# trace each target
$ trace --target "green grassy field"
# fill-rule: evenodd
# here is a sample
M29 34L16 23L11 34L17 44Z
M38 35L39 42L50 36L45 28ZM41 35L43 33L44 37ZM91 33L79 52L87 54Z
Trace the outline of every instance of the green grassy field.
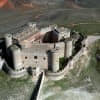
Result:
M100 6L100 0L78 0L80 1L80 5L84 7L93 8L99 8Z
M43 11L37 19L37 17L33 17L33 20L32 21L40 22L38 23L45 26L52 24L57 24L59 26L70 27L68 28L75 29L77 31L81 32L88 35L98 33L100 32L100 27L99 29L100 25L100 9L87 9L89 8L83 9L51 9L53 8L49 9L49 12L48 9ZM82 23L84 24L79 24ZM75 23L75 27L74 25Z
M73 27L72 29L85 34L86 35L91 35L95 34L96 35L100 35L100 23L94 23L92 24L80 24Z

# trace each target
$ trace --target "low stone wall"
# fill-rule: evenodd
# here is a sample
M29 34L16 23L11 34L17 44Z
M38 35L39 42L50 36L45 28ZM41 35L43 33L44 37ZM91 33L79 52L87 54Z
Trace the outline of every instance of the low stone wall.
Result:
M11 69L6 63L4 67L6 68L3 68L5 72L9 74L12 78L19 78L25 75L28 75L27 69L22 69L17 71L12 69Z
M10 71L9 69L9 75L13 78L18 78L23 77L23 76L28 74L26 70L16 71L15 71L11 69Z
M37 83L38 88L39 87L37 95L36 100L40 100L40 96L41 90L43 86L43 85L45 78L44 73L43 71L40 75L38 82L41 82L39 84ZM33 97L33 99L34 99L34 98Z

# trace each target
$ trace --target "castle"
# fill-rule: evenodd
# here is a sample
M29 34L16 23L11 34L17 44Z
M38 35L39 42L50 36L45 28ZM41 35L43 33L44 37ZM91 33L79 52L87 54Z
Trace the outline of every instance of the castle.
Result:
M60 68L60 59L63 58L65 62L65 66L67 61L68 63L69 59L71 59L74 54L73 52L74 50L76 41L80 40L80 36L81 37L79 34L79 38L73 38L71 32L71 30L67 28L61 27L55 26L57 25L53 25L43 28L39 29L36 25L37 24L29 23L28 26L29 27L24 29L18 34L19 33L13 34L6 34L3 39L2 60L1 58L2 62L1 64L2 66L4 62L6 67L2 68L7 70L5 71L12 76L16 78L24 76L26 74L30 74L34 76L38 76L42 71L48 72L55 73L61 72L59 71L63 69Z

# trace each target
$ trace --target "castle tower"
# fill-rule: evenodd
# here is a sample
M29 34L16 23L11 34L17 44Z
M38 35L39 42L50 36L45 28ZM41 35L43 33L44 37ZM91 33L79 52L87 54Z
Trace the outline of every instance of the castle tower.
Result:
M59 53L57 48L55 48L51 50L50 53L50 57L51 63L50 61L51 65L50 63L51 67L50 65L52 72L56 72L59 71Z
M72 52L73 48L72 39L71 38L67 38L66 40L65 38L65 42L64 55L65 60L66 59L72 56Z
M12 35L10 34L6 34L4 38L5 38L5 43L6 49L12 45Z
M12 61L13 65L11 66L15 69L13 70L20 70L22 67L22 61L21 54L21 50L18 46L14 45L12 45L10 49L11 51Z

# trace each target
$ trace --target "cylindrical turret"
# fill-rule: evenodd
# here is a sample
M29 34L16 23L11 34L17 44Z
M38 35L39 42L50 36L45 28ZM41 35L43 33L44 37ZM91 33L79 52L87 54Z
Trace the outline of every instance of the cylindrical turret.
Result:
M72 44L72 40L73 39L69 38L65 40L65 46L64 55L65 59L66 59L72 56L73 45Z
M12 45L10 49L11 51L12 61L13 65L11 66L15 69L13 70L20 70L22 67L22 61L21 54L21 50L18 46L14 45L13 46Z
M5 37L5 43L6 49L12 45L12 35L10 34L6 34Z
M52 72L56 72L59 71L59 53L57 48L53 49L50 51L50 56L51 64L51 68Z

